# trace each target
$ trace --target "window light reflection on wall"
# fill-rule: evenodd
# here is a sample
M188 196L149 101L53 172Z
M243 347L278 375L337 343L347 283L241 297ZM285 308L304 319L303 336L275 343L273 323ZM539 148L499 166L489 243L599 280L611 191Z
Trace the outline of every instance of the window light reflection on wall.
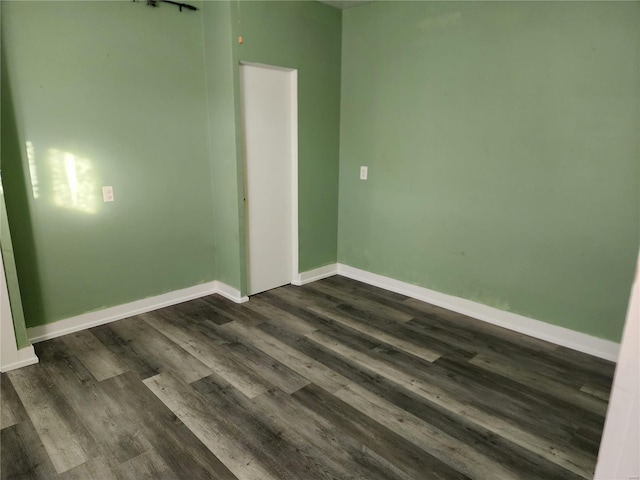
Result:
M53 201L55 205L91 214L95 214L97 210L96 182L91 160L79 157L69 152L65 152L55 149L50 149L48 157L53 190Z
M31 141L26 141L26 152L27 156L31 187L32 191L32 195L34 199L39 199L39 185L38 181L37 168L35 160L35 152L33 144Z

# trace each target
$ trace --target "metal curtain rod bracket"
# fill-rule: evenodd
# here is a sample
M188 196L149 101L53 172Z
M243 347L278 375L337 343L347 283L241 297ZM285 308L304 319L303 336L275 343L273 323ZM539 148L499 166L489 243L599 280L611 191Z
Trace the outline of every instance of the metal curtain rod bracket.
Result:
M157 7L159 3L166 3L174 5L178 7L181 12L183 8L197 12L198 8L192 5L184 3L171 0L147 0L146 3L149 6L153 7ZM134 3L138 0L133 0Z

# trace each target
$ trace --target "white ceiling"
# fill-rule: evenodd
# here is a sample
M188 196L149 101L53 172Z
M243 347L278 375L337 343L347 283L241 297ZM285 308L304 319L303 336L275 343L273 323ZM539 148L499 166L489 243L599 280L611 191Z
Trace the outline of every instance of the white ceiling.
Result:
M323 3L327 4L340 9L346 9L366 3L370 3L371 0L317 0Z

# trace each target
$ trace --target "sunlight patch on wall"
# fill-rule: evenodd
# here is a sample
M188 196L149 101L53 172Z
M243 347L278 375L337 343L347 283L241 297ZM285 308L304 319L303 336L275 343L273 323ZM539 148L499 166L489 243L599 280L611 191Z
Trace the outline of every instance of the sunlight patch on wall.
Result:
M38 181L37 168L35 160L35 152L33 144L31 141L26 141L26 152L28 161L28 165L33 199L39 198L39 185Z
M50 149L48 157L53 189L53 200L55 205L91 214L96 214L98 201L95 177L91 160L79 157L69 152L65 152L55 149Z

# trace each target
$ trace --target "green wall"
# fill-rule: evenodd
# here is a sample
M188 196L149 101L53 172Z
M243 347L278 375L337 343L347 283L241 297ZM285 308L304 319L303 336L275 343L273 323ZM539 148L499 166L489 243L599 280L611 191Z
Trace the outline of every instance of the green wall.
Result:
M5 202L5 193L4 180L0 174L0 246L1 254L9 298L11 312L16 340L16 344L19 350L30 345L26 331L26 326L22 304L12 239L10 230ZM5 166L2 160L7 152L16 151L15 115L10 95L8 99L0 98L0 126L5 126L0 131L0 172L5 172ZM2 10L0 7L0 89L8 89L7 72L3 45L1 41ZM4 314L0 310L0 315Z
M639 242L640 118L640 2L377 2L344 11L340 179L339 262L607 339L620 340ZM369 165L369 181L358 181L359 165Z
M2 3L3 59L7 80L2 86L3 117L3 134L11 139L2 145L3 175L27 326L33 326L159 294L215 279L246 292L242 130L239 103L238 62L251 61L299 69L300 271L336 262L340 95L341 11L315 2L243 2L240 13L232 2L193 2L201 10L182 13L167 3L154 9L130 2L6 2ZM100 187L113 184L116 202L102 203ZM238 21L247 32L244 45L236 49Z
M207 113L203 53L202 12L181 12L166 3L153 10L142 3L111 1L87 2L2 2L2 32L8 82L2 82L3 126L2 167L7 207L27 326L32 326L210 281L215 278L212 190L207 140ZM102 185L114 185L115 203L101 203ZM16 115L7 122L5 106L11 100ZM7 132L15 135L11 142L5 142Z
M299 95L299 238L300 272L336 261L608 339L620 338L639 240L640 142L640 5L636 2L375 2L342 12L317 2L196 2L199 12L181 12L166 3L155 9L131 2L2 2L2 170L4 191L27 327L217 279L246 292L242 130L238 66L241 61L298 69ZM116 202L102 204L100 186L114 185ZM358 181L359 165L369 165L369 181Z
M243 204L239 203L239 185L238 156L236 148L236 118L234 98L234 65L232 55L231 11L229 2L203 2L204 55L206 72L209 154L210 158L214 212L214 224L216 279L221 281L237 289L242 290L244 275L243 271L244 253L241 232L241 211Z
M237 2L232 3L233 50L235 70L236 100L239 164L243 164L241 136L238 66L241 61L298 69L298 124L299 240L299 271L303 272L335 262L337 257L337 233L338 201L341 44L341 10L313 1L242 1L239 6ZM238 45L237 38L241 34L244 43ZM244 241L244 230L240 236Z

